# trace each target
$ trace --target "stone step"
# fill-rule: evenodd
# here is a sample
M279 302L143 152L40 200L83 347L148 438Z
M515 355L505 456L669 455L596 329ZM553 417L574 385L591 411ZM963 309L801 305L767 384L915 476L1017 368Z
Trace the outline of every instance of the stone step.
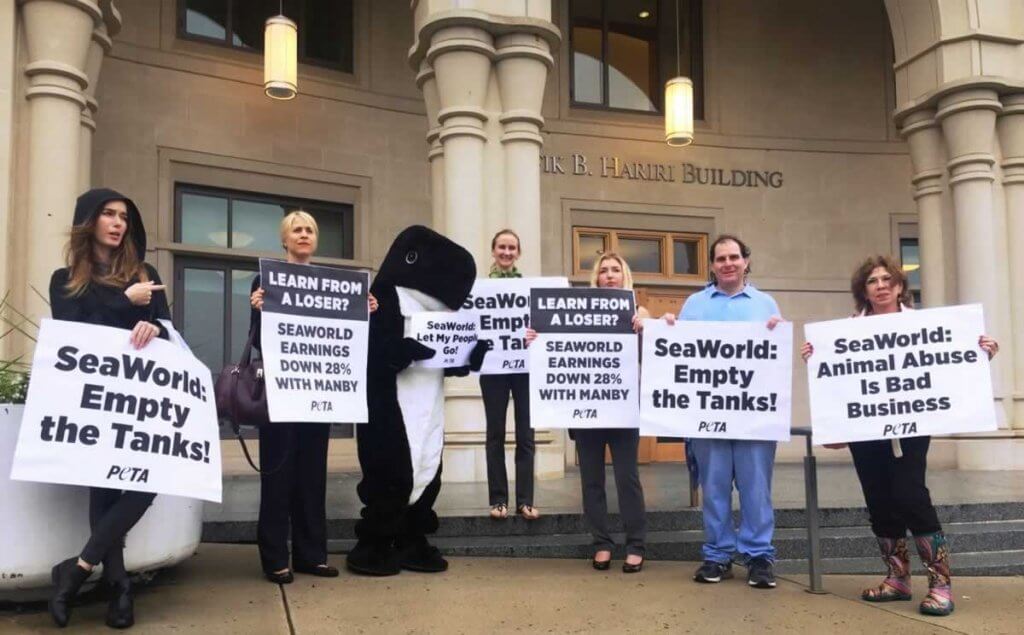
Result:
M1017 576L1024 575L1024 550L1008 550L1003 551L969 552L953 552L951 561L955 584L955 576ZM831 558L823 561L823 573L828 574L850 574L883 575L883 565L878 557L859 557L857 558ZM807 560L794 560L777 560L775 568L777 573L784 575L807 575ZM919 560L912 556L912 570L915 575L925 575L925 571Z

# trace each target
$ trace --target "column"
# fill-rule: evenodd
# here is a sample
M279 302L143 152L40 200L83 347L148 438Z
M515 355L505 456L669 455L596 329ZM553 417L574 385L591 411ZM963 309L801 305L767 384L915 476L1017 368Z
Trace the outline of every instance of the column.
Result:
M968 89L944 97L939 100L936 116L942 127L949 156L948 166L954 207L958 299L960 303L983 303L985 311L987 330L1007 350L1013 350L1010 320L1006 271L997 264L1005 261L1005 239L996 233L996 212L993 187L995 176L993 168L996 115L1002 106L995 91L987 89ZM993 382L998 416L1002 422L1011 419L1010 401L1006 399L1012 385L1013 369L1012 355L1000 355L993 362Z
M425 59L435 72L439 103L438 121L441 127L438 137L444 153L444 226L449 237L473 253L479 271L484 271L489 261L489 251L482 219L483 203L484 146L487 140L483 125L487 118L484 105L494 51L492 36L484 29L466 26L440 28L433 36Z
M1010 278L1010 306L1013 325L1019 327L1014 334L1012 356L1015 372L1013 386L1012 426L1024 430L1024 330L1024 284L1024 93L1002 96L1003 109L997 120L997 131L1002 153L1003 185L1007 216L1007 241L1010 245L1008 262ZM1004 347L1003 356L1012 351Z
M438 119L440 106L435 71L423 60L420 65L420 70L416 79L417 85L422 91L427 112L428 128L426 139L429 147L428 154L431 176L431 191L432 221L433 229L441 233L446 233L445 217L444 162L444 150L439 138L441 129Z
M80 122L81 126L80 135L79 160L79 190L84 191L92 187L92 141L96 128L95 115L98 110L98 103L95 97L101 68L104 57L112 49L112 42L107 33L106 24L102 24L93 31L89 47L85 69L88 82L85 91L87 106L81 111Z
M946 277L946 256L944 249L944 230L942 214L942 179L944 174L945 158L941 131L935 117L935 110L928 109L913 113L905 119L901 133L908 143L914 172L912 178L913 194L918 210L919 245L920 249L922 296L923 303L929 307L947 305L951 299L947 297L945 281Z
M527 275L540 275L542 243L540 181L540 153L543 143L540 130L544 122L541 112L545 83L553 62L547 42L538 35L531 33L512 33L496 38L496 68L503 109L499 119L505 128L500 140L505 150L505 193L507 225L516 228L526 248L520 260L520 269Z
M29 106L27 217L21 238L34 247L26 253L27 284L45 293L52 270L61 264L61 247L65 242L80 184L79 157L81 114L87 103L83 91L88 84L85 68L92 33L101 23L102 13L92 0L21 0L29 62L24 69L30 83L25 93ZM35 293L26 293L28 315L48 315L49 309Z

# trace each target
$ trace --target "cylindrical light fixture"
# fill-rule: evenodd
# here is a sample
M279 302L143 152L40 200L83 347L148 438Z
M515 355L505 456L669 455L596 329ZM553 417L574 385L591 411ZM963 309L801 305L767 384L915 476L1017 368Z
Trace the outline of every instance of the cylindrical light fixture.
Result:
M666 83L664 94L665 100L664 108L665 124L665 139L669 146L685 146L692 143L694 131L693 112L693 83L688 77L674 77Z
M264 76L265 94L273 99L288 100L294 98L297 93L297 24L282 14L267 19L265 26L264 55Z

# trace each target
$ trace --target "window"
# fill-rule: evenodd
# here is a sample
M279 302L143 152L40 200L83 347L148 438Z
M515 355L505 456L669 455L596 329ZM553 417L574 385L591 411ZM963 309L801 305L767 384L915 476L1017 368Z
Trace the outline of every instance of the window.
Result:
M286 213L298 209L308 212L316 219L319 231L317 256L347 259L353 258L353 210L351 205L283 197L198 186L179 184L176 188L176 241L195 246L271 252L275 257L281 254L279 224Z
M571 98L573 106L594 107L654 113L662 111L663 87L666 81L676 75L689 76L694 84L694 119L703 119L703 79L701 46L701 0L679 0L678 5L672 0L570 0Z
M707 234L585 228L574 228L574 275L589 275L596 259L607 251L617 252L627 261L635 277L639 280L658 278L671 278L688 281L703 282L708 276L706 258L702 257L707 251Z
M902 264L902 268L907 278L909 288L912 296L914 308L922 308L921 278L920 265L919 246L917 238L900 238L899 242L900 258Z
M178 32L182 38L214 43L242 50L259 52L263 50L264 25L267 18L279 14L282 4L277 0L178 0L179 13ZM298 54L300 62L332 68L349 73L353 72L353 0L283 0L283 13L298 24Z

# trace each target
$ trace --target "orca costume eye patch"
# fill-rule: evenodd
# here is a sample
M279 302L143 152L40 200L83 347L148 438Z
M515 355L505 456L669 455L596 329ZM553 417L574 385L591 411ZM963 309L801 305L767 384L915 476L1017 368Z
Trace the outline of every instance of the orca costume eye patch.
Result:
M418 254L416 250L412 250L406 253L405 259L406 263L411 265L417 262L418 258Z

